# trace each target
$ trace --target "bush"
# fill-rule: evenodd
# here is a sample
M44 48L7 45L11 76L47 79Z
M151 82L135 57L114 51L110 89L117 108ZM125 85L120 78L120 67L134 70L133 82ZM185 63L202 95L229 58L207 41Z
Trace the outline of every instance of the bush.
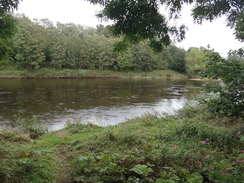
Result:
M209 87L209 92L214 93L215 97L202 101L207 105L211 112L216 113L222 114L228 116L243 116L244 114L244 66L243 59L237 57L233 57L230 59L226 60L220 57L220 55L214 51L206 50L205 53L205 58L207 62L206 65L207 70L203 76L214 79L219 79L223 82L221 84Z

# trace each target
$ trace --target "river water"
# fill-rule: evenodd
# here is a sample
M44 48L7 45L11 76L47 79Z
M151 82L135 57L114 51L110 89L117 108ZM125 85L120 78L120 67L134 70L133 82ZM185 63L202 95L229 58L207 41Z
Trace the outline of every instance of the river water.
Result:
M30 117L36 114L48 128L51 131L60 129L65 126L67 121L73 122L92 123L102 126L114 125L135 117L138 117L148 113L161 115L166 114L171 114L183 107L190 98L200 92L203 82L199 81L179 80L181 81L161 80L156 79L148 80L110 79L34 79L30 80L18 79L0 79L0 127L12 124L14 115L19 114L24 117Z

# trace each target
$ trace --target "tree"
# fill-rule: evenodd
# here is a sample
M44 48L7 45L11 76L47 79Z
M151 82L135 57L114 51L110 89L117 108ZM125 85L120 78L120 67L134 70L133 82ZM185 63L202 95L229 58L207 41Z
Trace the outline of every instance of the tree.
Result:
M142 0L138 1L134 0L87 0L94 4L101 4L104 8L98 15L100 18L112 20L113 24L111 27L112 32L116 35L122 36L122 40L117 45L116 49L124 48L131 43L137 43L144 39L150 39L150 46L157 51L162 50L163 46L169 45L173 36L176 36L180 40L184 39L185 31L185 26L183 25L179 27L169 25L166 16L160 13L160 4L168 7L170 16L169 19L180 17L180 12L184 4L194 4L193 12L193 16L196 22L200 23L204 20L212 20L222 15L227 15L228 25L235 30L235 35L238 40L243 41L244 37L243 30L244 22L243 24L244 14L243 10L244 8L244 0Z
M223 15L227 16L227 25L234 29L236 38L240 41L244 41L244 31L243 33L244 25L244 10L243 12L244 6L244 2L241 0L196 0L196 2L195 6L193 10L193 16L195 20L199 23L202 23L203 20L207 20L211 21Z
M168 49L169 54L169 58L168 62L169 64L168 68L174 70L178 72L184 72L186 71L185 64L185 57L186 51L183 49L178 48L175 46L170 46Z
M6 59L8 59L11 52L12 52L11 48L9 44L10 40L9 39L14 33L16 29L15 28L15 21L10 12L11 11L18 8L19 0L1 0L0 3L0 63L1 65L1 60Z
M44 55L45 48L45 44L47 39L46 34L44 27L32 22L32 21L27 18L27 17L23 16L23 17L18 18L18 31L15 36L14 39L14 49L16 54L15 58L18 63L22 66L26 68L39 68L41 65L45 60L45 53Z
M45 57L45 62L42 62L41 67L50 67L51 65L52 57L51 52L52 40L52 36L54 32L55 28L56 29L54 24L53 23L53 22L48 19L44 18L46 19L34 19L34 23L39 25L44 28L43 29L45 32L45 36L47 37L45 41L44 51Z
M117 58L117 63L116 70L122 71L123 70L131 70L133 65L132 60L132 56L131 52L127 51L125 52L120 52Z
M10 11L16 9L17 9L18 5L21 0L1 0L0 3L0 10L5 11Z
M160 2L156 0L143 0L139 1L129 0L88 0L94 4L99 4L105 7L98 15L101 19L111 19L114 23L110 28L114 35L118 36L122 35L122 39L117 45L116 49L121 49L132 43L137 43L143 40L148 39L150 40L149 45L156 51L161 51L164 45L169 45L171 41L170 39L170 35L176 35L179 40L184 39L185 29L184 25L178 28L175 26L170 26L167 21L164 15L160 14L159 10L159 6Z
M200 72L205 70L205 64L203 58L204 58L204 54L203 50L193 47L189 49L185 56L186 68L187 73L192 75L197 74Z
M54 28L48 30L48 34L50 42L50 50L51 64L54 68L59 69L65 68L80 69L113 69L115 65L117 54L112 51L113 47L112 46L114 42L114 38L110 37L109 33L106 28L102 26L98 26L97 29L91 28L85 28L79 25L76 25L71 23L67 24L58 23Z
M212 98L205 100L209 110L214 113L218 113L223 114L229 116L244 116L244 71L244 60L239 57L229 57L228 60L223 59L220 55L212 50L205 50L206 69L205 75L206 77L216 79L221 79L222 83L221 85L213 86L209 87L209 91L216 94Z
M157 58L156 56L149 47L145 45L145 42L141 42L141 43L137 45L133 45L132 49L131 47L132 63L132 69L136 71L151 71L156 69L157 65Z
M10 46L10 39L13 34L14 33L16 29L15 28L15 21L12 16L8 13L0 10L0 61L3 60L8 59L12 50Z

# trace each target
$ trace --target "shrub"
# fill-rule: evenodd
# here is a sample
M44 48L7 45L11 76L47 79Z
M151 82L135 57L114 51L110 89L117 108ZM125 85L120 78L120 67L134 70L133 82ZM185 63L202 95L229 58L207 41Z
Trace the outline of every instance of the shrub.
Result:
M221 114L228 116L243 116L244 114L244 71L244 64L243 59L236 57L231 57L231 59L226 60L222 58L219 54L213 51L207 50L206 49L205 54L206 66L207 70L203 76L214 79L219 79L223 82L221 84L209 87L209 92L214 93L214 97L203 101L208 107L211 112Z

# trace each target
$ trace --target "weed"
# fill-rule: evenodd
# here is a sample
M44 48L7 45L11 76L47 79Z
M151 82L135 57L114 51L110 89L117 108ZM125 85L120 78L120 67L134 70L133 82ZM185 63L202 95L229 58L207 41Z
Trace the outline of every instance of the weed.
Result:
M17 130L18 129L8 128L3 128L1 131L0 136L0 140L4 141L13 142L29 142L32 140L30 139L28 134L24 134Z
M30 146L30 142L24 141L13 141L9 141L8 142L6 138L4 141L1 141L0 152L0 182L5 183L19 183L30 182L34 183L41 182L45 183L54 182L55 178L55 175L53 171L53 167L52 160L51 151L43 150L35 150Z
M142 118L137 118L116 126L100 127L90 124L86 125L78 123L70 124L62 131L70 132L64 136L58 136L56 132L51 132L43 135L41 138L31 141L29 137L23 136L18 130L18 133L6 131L0 134L0 139L1 143L0 150L0 182L54 182L60 180L57 176L66 171L69 175L65 177L74 182L92 183L97 182L115 183L120 182L156 183L175 182L193 183L210 182L216 183L241 182L244 178L244 165L243 167L244 157L242 120L235 121L231 124L219 123L222 120L228 120L225 118L210 116L203 108L199 109L192 109L178 115L165 117L145 116ZM68 163L61 167L57 167L63 163ZM57 158L64 157L64 160ZM64 168L68 168L67 172Z
M237 136L231 136L229 135L230 131L215 127L210 127L209 125L189 122L185 122L177 127L175 131L175 135L182 139L186 139L184 140L190 139L197 140L204 142L205 139L209 139L210 142L211 140L211 144L213 147L217 147L222 149L227 148L228 148L230 152L233 148L241 144L242 143L238 140Z
M94 124L89 123L87 124L83 124L79 122L73 123L67 122L67 129L71 135L72 134L86 133L90 132L95 129L102 128Z
M47 129L36 116L32 116L32 118L23 118L19 115L15 115L14 118L15 118L16 128L22 132L25 133L29 134L32 139L35 139L41 136L47 132L48 131Z

